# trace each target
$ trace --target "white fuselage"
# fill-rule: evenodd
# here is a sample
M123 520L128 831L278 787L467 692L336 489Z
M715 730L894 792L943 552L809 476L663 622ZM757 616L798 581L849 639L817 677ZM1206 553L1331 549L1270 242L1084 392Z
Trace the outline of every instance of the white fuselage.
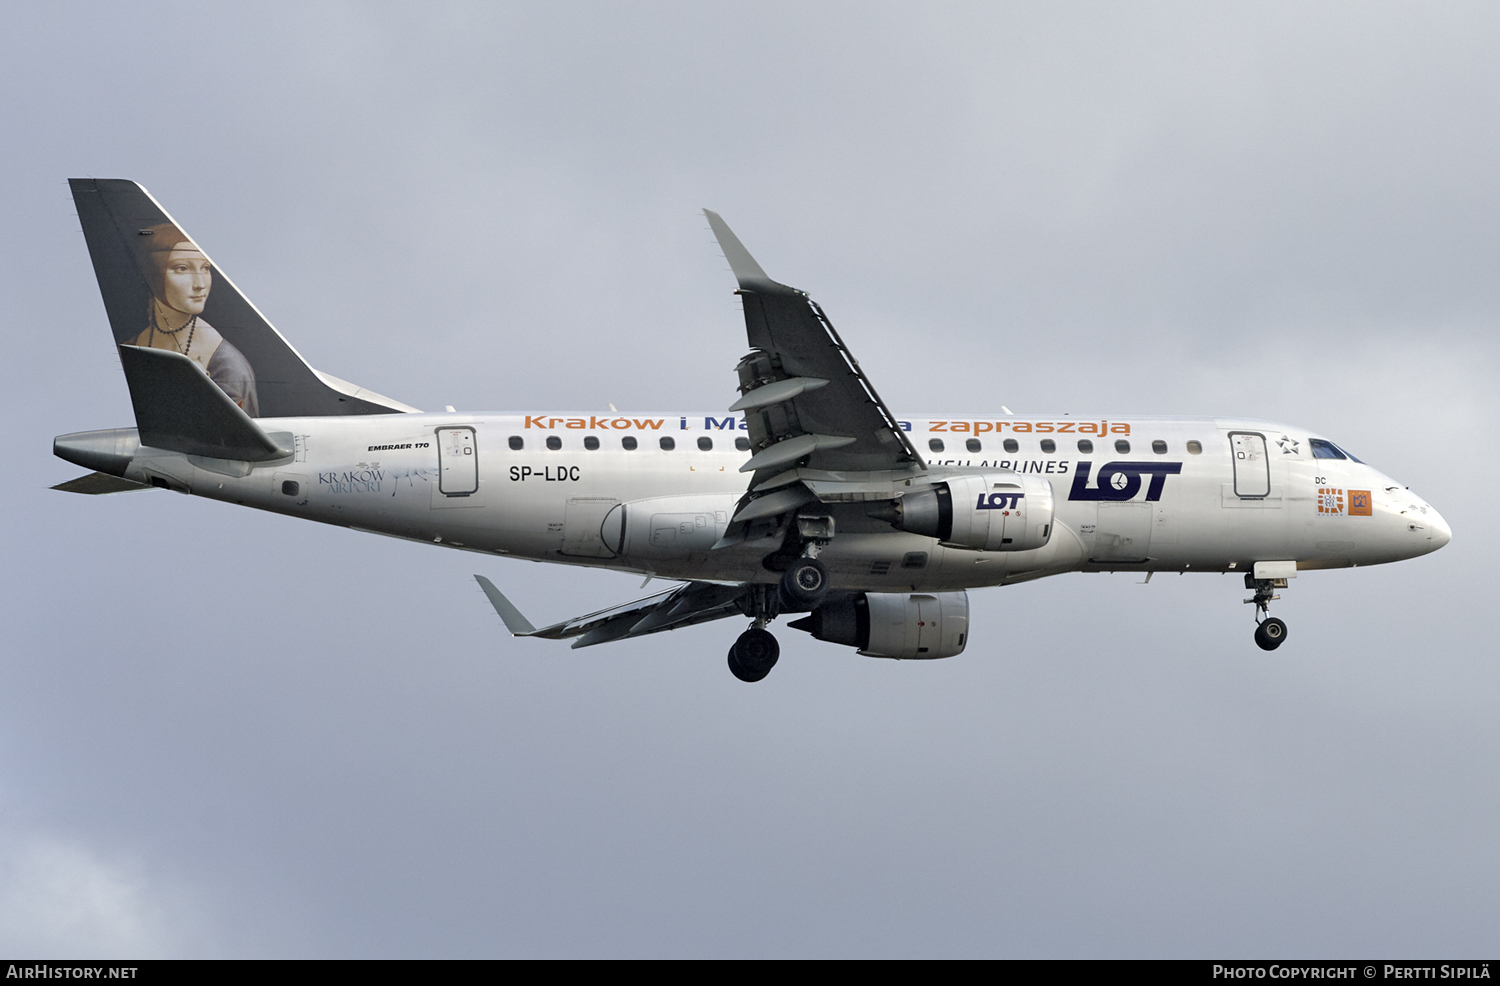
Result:
M740 419L715 414L503 415L416 413L258 420L267 433L292 435L293 458L253 465L141 448L126 478L307 519L472 551L695 580L770 583L779 577L761 562L776 546L752 540L713 549L750 478L738 470L751 454L735 445L745 435ZM1015 582L1068 571L1245 571L1257 561L1295 561L1301 570L1376 564L1424 555L1449 541L1448 525L1421 498L1372 467L1349 458L1314 457L1313 435L1301 428L1246 419L1185 418L1077 419L1070 417L980 417L902 416L899 421L935 478L952 471L1028 474L1052 482L1056 524L1043 548L1021 551L978 551L948 546L868 517L862 503L840 503L833 510L839 535L820 554L837 589L929 592ZM657 528L620 557L600 535L616 504L676 497L656 505ZM1235 435L1266 450L1253 475L1237 472ZM1111 463L1131 467L1113 477L1114 492L1092 486Z

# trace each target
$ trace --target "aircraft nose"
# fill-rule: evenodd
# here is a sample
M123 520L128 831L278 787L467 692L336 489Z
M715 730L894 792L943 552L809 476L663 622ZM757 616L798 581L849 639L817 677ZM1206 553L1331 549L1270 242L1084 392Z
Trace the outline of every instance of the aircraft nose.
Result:
M1434 510L1429 513L1427 520L1431 532L1430 536L1431 550L1434 551L1449 543L1451 539L1451 528L1444 518Z

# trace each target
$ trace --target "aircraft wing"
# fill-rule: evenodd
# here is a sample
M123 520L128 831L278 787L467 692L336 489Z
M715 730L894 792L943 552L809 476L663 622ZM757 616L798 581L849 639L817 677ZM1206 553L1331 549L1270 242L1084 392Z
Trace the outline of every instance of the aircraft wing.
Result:
M768 489L785 484L767 482L799 467L833 473L864 473L903 469L924 472L924 463L820 307L804 292L771 280L721 218L713 211L703 210L738 282L751 352L739 365L741 397L729 409L746 413L752 455L740 471L754 473L751 488Z
M572 646L577 648L684 627L747 613L740 603L750 593L746 586L701 582L688 582L645 598L538 629L529 622L488 578L475 574L476 580L513 636L533 636L548 639L576 639Z

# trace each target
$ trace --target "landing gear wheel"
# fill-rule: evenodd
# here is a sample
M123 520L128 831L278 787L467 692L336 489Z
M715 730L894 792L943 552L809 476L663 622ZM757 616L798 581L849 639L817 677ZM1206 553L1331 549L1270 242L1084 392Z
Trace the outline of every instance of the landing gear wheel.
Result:
M829 584L827 568L815 558L803 557L796 560L784 574L777 589L782 610L794 612L807 612L817 608L826 596Z
M1254 635L1257 645L1268 651L1274 650L1283 643L1287 635L1287 624L1278 618L1268 618L1258 625Z
M771 633L763 629L752 628L741 635L728 652L728 666L737 679L747 682L757 682L766 677L779 659L779 644Z

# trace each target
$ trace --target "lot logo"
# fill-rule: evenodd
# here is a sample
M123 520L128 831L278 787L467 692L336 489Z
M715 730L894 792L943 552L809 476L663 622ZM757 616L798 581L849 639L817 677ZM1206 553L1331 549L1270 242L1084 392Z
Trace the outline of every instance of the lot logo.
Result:
M1020 492L1009 493L1000 492L987 494L979 494L975 510L1019 510L1019 500L1026 495Z
M1070 501L1129 501L1140 491L1143 476L1150 476L1145 501L1157 501L1161 498L1166 476L1180 474L1183 465L1179 462L1121 461L1107 463L1100 467L1095 486L1088 486L1092 462L1082 461L1078 463L1069 497Z

